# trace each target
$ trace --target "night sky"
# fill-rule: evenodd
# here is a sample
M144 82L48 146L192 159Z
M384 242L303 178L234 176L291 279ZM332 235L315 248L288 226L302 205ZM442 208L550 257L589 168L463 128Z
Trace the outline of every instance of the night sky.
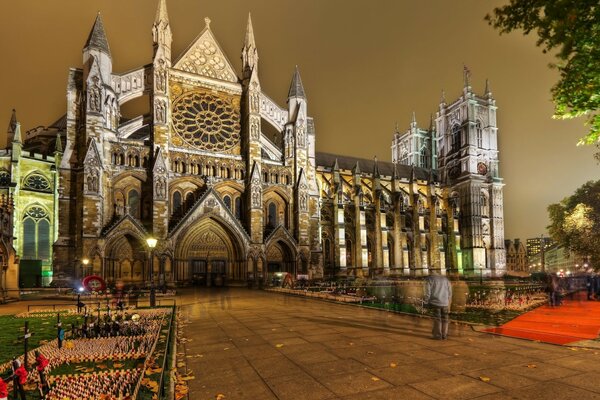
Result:
M428 128L430 115L437 110L443 88L449 103L462 93L463 63L471 69L473 90L482 95L487 77L497 102L501 174L505 181L505 238L527 238L543 234L548 223L546 206L563 198L586 181L598 178L598 167L593 158L594 147L576 147L576 142L586 131L582 121L558 121L551 118L553 109L549 91L558 74L547 66L554 59L535 46L535 37L525 37L518 33L501 36L483 20L484 16L502 2L474 0L430 0L426 1L374 0L369 2L352 0L221 0L217 1L167 0L173 35L173 61L191 43L204 27L204 17L210 17L212 30L238 73L241 67L240 57L248 12L251 12L259 55L259 75L263 90L284 107L294 66L299 65L308 100L309 114L315 118L318 151L385 160L392 160L390 147L395 124L403 131L407 130L413 110L421 127ZM0 131L9 123L11 109L16 107L23 130L50 124L66 112L66 83L68 67L81 67L82 49L98 11L102 14L113 58L113 72L124 72L151 62L152 50L151 28L158 0L20 0L3 2L0 17ZM121 111L129 118L146 105L133 103Z

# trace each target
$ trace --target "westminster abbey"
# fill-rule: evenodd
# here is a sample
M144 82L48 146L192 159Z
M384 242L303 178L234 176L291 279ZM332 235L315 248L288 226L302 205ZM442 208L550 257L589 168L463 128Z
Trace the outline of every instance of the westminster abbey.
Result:
M285 272L312 278L329 277L424 276L432 270L453 274L499 276L505 272L502 181L499 175L495 100L487 86L484 95L476 95L465 72L463 94L452 103L442 99L428 129L420 129L415 120L404 134L396 129L392 144L392 163L316 152L317 135L298 68L293 72L286 106L277 105L261 88L258 50L249 16L241 53L242 73L232 67L205 18L205 28L181 55L172 55L172 33L165 0L160 0L152 28L153 56L150 64L125 72L113 71L111 51L100 14L96 19L83 50L82 66L68 70L66 114L52 124L22 133L16 113L10 122L7 149L0 153L0 190L14 198L14 246L21 264L39 264L44 285L57 273L77 277L94 274L110 282L144 283L152 276L156 282L173 285L194 283L207 286L269 280L274 273ZM130 119L121 117L121 106L144 95L149 101L149 113ZM155 249L147 248L146 239L151 236L159 240ZM322 132L318 135L336 135L340 132Z

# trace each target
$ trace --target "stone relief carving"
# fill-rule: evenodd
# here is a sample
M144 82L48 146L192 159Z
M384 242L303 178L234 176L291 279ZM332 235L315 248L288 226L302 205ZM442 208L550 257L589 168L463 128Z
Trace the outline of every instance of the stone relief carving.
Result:
M260 186L253 185L251 192L251 203L253 208L261 208L262 199L261 198L261 190Z
M259 140L259 134L258 125L256 122L252 122L250 129L250 139L254 141L255 141Z
M156 121L160 123L165 123L166 121L166 106L164 101L160 100L155 100L155 111Z
M93 83L88 89L88 107L90 111L95 112L100 112L101 108L101 93L100 88L98 82L99 78L95 76L92 79Z
M166 179L162 176L155 179L155 194L156 198L160 200L164 200L166 197Z
M164 92L166 91L167 73L165 67L165 62L162 58L158 61L159 65L156 70L155 75L155 88L157 91Z

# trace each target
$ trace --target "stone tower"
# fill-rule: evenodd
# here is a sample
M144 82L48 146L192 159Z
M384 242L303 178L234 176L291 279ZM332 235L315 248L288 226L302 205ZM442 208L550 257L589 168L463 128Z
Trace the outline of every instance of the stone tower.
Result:
M470 80L470 72L465 67L463 94L451 104L447 104L443 95L436 117L438 158L441 181L446 183L449 201L455 203L459 214L462 255L462 268L465 273L481 274L488 276L501 276L506 270L504 238L503 203L503 181L500 176L497 137L498 130L496 116L497 107L487 82L484 95L480 96L473 93Z

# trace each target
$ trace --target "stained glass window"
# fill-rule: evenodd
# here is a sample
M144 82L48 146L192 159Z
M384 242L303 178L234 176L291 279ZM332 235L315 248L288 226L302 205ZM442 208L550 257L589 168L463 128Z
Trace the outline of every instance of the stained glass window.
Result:
M23 259L37 259L48 260L50 257L50 225L47 212L41 206L31 206L25 213L23 224Z
M215 151L222 151L230 149L238 143L240 138L240 113L235 100L228 97L215 95L200 91L192 91L184 94L174 102L172 115L173 121L173 127L176 133L188 144L204 150Z

